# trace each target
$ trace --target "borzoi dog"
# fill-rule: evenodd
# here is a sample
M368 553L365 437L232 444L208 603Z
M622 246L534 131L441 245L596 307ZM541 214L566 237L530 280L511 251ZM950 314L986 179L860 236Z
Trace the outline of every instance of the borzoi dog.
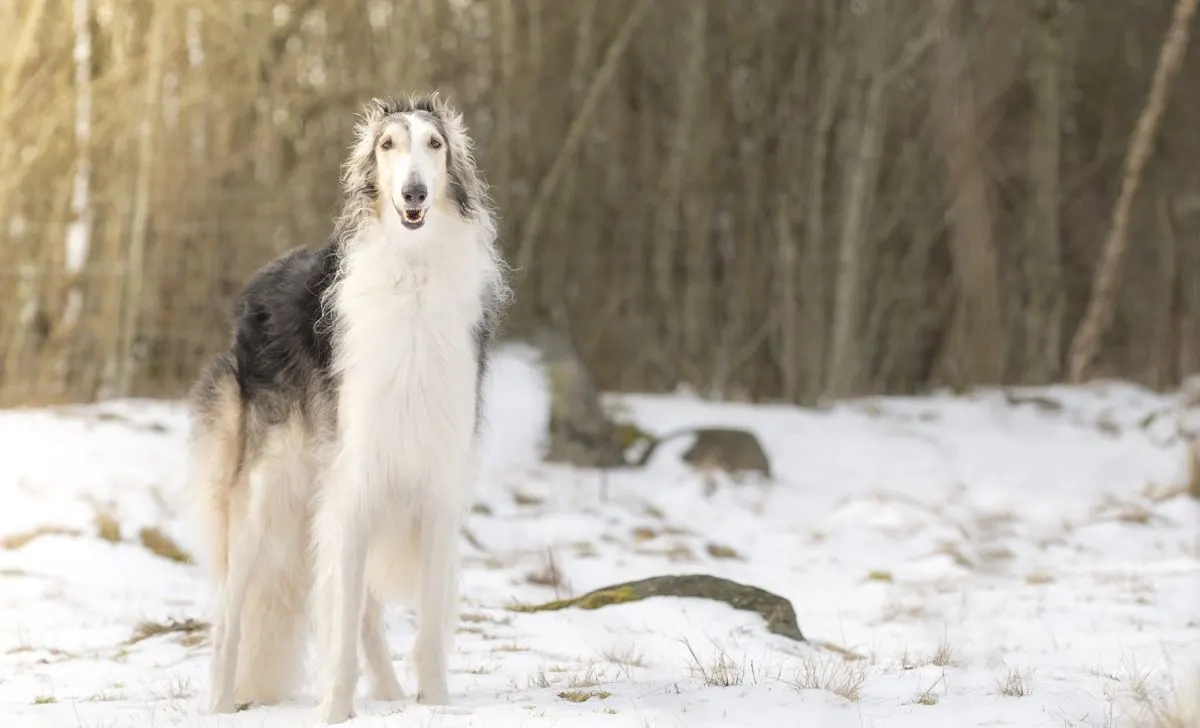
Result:
M220 598L213 621L212 712L233 712L236 702L272 703L288 696L303 660L304 638L311 607L323 677L320 718L333 724L352 718L360 639L375 699L404 699L383 633L382 607L401 598L416 606L418 625L413 653L420 703L448 703L448 657L457 620L459 527L477 465L479 427L489 346L508 296L505 265L498 252L488 187L477 172L463 118L435 93L414 98L375 100L367 104L343 170L343 208L327 248L287 252L256 272L237 301L232 345L211 361L192 390L192 489L212 545L210 556Z

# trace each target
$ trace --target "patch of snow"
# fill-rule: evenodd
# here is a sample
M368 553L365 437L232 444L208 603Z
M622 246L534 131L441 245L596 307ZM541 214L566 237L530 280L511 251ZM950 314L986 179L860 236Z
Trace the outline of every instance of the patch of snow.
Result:
M606 396L648 430L662 433L687 425L739 426L755 431L772 460L773 482L747 482L693 471L678 460L687 438L665 444L645 470L594 472L540 462L548 399L535 354L515 345L498 357L491 380L484 468L464 543L464 615L451 661L452 709L358 700L356 726L724 726L919 727L1120 725L1200 668L1200 506L1177 490L1185 475L1183 450L1142 425L1149 414L1181 407L1183 394L1159 395L1121 383L949 396L862 399L823 409L707 403L689 396ZM212 726L277 728L315 724L312 686L285 704L216 717L206 715L209 649L203 634L171 633L131 642L139 623L206 618L211 592L200 567L157 557L137 541L141 528L157 528L192 552L197 541L182 515L186 417L180 402L120 400L93 406L0 411L0 586L0 725L7 727ZM700 571L773 590L793 601L808 646L766 632L760 617L701 600L663 598L600 609L521 614L505 610L513 602L536 603L640 577ZM409 613L389 613L388 635L395 658L406 668L414 630ZM117 544L97 538L96 512L109 514L122 528ZM862 657L851 661L822 643L833 643Z

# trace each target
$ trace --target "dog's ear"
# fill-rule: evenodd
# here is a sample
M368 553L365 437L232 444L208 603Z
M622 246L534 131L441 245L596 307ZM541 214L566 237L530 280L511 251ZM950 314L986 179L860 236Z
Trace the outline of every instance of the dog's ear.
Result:
M375 138L383 121L391 112L392 104L387 98L373 98L363 106L354 129L354 140L343 168L343 183L347 190L358 190L374 183L375 158L374 154Z
M377 124L392 112L394 105L389 99L378 97L374 97L365 104L361 114L361 121L371 125Z

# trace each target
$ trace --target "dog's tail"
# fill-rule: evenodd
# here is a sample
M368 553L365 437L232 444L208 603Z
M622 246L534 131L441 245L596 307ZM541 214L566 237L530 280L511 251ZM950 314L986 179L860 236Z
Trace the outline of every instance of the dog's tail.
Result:
M223 582L228 569L228 556L231 494L236 486L242 466L245 427L243 406L236 374L238 365L229 353L222 353L210 361L190 393L192 420L189 494L191 498L196 523L207 546L208 567L211 575L218 583Z

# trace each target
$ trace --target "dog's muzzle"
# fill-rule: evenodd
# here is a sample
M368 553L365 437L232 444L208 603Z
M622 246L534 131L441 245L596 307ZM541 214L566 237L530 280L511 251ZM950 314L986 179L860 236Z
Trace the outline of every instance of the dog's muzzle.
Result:
M397 208L397 212L400 214L402 226L410 230L416 230L423 226L425 220L426 208Z
M423 183L415 182L406 183L401 191L404 202L403 210L398 208L402 223L407 229L414 230L420 228L424 223L426 209L425 203L428 197L427 187Z

